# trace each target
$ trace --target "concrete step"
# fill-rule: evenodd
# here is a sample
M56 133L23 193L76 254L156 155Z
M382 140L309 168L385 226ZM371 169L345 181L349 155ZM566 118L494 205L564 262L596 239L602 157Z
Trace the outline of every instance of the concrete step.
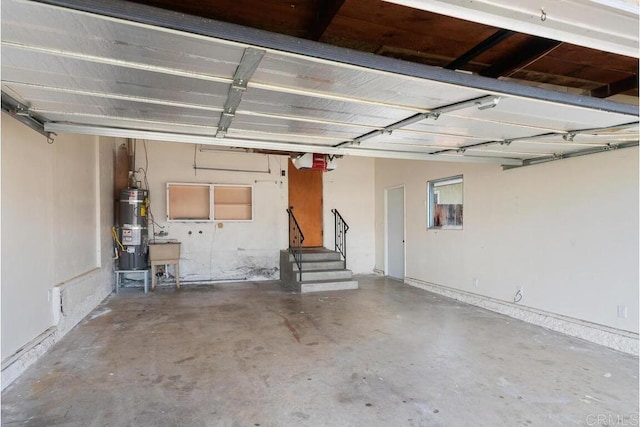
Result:
M302 261L302 271L319 270L336 270L345 268L344 261L341 260L337 261ZM293 270L297 272L298 268L297 264L293 263Z
M300 293L322 292L327 291L347 290L358 289L358 282L354 280L347 280L319 281L305 281L298 284Z
M346 279L351 279L353 273L349 270L343 269L336 269L332 270L318 270L302 271L302 282L311 281L326 281ZM295 272L296 276L299 273Z
M310 261L308 262L317 261L336 261L341 259L340 253L332 251L325 250L323 251L302 251L302 261ZM289 253L289 259L292 263L294 260L293 254Z

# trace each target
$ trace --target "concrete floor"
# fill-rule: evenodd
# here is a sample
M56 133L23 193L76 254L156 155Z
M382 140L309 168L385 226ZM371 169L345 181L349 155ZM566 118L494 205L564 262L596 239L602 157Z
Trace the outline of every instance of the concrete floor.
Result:
M359 277L361 290L302 295L285 292L275 283L249 283L160 290L148 295L132 289L110 297L2 394L2 425L44 426L461 426L638 425L638 358L572 338L382 278Z

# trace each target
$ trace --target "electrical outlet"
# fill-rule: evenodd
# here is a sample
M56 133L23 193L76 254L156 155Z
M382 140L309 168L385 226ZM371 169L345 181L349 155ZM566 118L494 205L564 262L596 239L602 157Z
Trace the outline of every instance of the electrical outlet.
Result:
M473 280L474 287L476 287L476 289L479 285L479 281L477 277L474 277Z
M623 305L618 305L617 308L617 317L625 319L627 318L627 306Z
M52 291L50 288L48 291L47 289L47 294L48 302L51 302L52 296Z

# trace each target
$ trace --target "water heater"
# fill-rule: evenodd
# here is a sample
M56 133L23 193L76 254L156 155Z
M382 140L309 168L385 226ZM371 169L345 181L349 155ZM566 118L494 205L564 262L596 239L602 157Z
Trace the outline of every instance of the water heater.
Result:
M129 188L124 190L120 193L119 208L119 238L123 248L119 257L119 270L135 270L148 268L148 218L147 214L148 206L148 190Z

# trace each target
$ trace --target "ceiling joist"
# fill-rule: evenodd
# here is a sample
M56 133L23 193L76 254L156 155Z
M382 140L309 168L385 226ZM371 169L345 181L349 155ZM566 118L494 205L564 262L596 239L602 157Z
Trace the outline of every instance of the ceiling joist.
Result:
M535 37L527 42L524 46L520 46L517 51L511 53L489 67L479 72L479 74L486 77L499 78L497 77L507 76L516 70L532 63L547 54L547 53L561 45L559 41Z
M638 89L638 74L633 75L618 81L599 87L595 89L591 90L590 95L597 98L605 98L629 91L631 90Z
M320 40L322 36L331 23L343 4L345 0L315 0L316 6L316 12L314 16L314 21L311 27L309 39L317 41Z
M500 29L489 37L470 49L462 55L446 65L444 68L453 70L462 68L469 62L478 56L515 34L515 32L510 30Z

